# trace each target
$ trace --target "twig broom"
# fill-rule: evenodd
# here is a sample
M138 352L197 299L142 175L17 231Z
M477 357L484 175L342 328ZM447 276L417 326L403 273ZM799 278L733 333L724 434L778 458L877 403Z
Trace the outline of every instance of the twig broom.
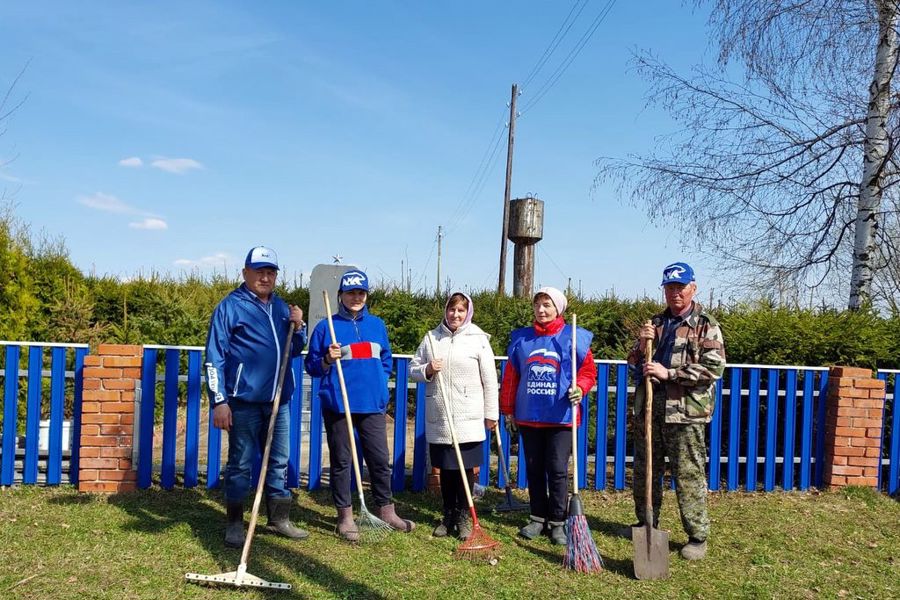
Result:
M474 560L487 560L492 566L496 564L498 559L496 551L501 543L489 536L481 527L476 513L461 454L450 409L449 400L441 372L437 372L436 376L444 404L444 409L451 435L451 440L456 456L460 474L466 496L469 511L472 521L472 533L468 539L464 541L457 547L456 554L457 558L464 558ZM432 357L435 356L433 344L430 332L426 336L428 340Z
M356 447L353 426L347 391L340 357L335 361L342 398L355 478L359 494L360 510L356 523L361 541L378 541L385 538L392 529L387 523L368 511L365 503L361 472ZM323 296L325 304L329 331L332 344L337 344L330 303L327 291L323 290Z
M601 572L604 567L603 561L598 551L589 529L578 490L578 452L577 433L578 411L579 405L573 405L572 410L572 446L573 468L573 493L569 501L568 508L567 528L568 532L566 552L564 558L564 567L583 573L594 573ZM573 390L577 380L576 335L577 315L573 314L572 318L571 351L572 375Z

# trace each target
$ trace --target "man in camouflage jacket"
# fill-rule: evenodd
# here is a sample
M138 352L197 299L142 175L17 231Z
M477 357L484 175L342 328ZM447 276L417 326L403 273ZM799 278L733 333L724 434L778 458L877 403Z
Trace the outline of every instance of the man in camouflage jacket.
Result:
M646 449L643 413L646 395L645 378L649 376L653 384L652 438L653 442L653 524L657 526L662 500L662 476L665 468L664 455L669 457L672 474L677 481L676 492L683 526L690 540L680 553L688 560L704 558L710 528L706 499L707 494L705 430L715 408L715 386L725 368L724 340L719 323L693 300L697 289L692 268L685 263L674 263L664 268L662 284L668 309L642 326L639 339L627 360L637 381L634 403L635 426L634 497L638 526L645 524L645 497ZM653 357L645 362L646 342L653 339Z

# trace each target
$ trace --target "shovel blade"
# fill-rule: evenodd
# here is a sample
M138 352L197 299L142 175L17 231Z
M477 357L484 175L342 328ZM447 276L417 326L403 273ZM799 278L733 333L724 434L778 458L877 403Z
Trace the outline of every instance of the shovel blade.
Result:
M634 570L636 578L640 580L651 580L669 578L669 554L668 533L659 529L642 526L632 528L632 536L634 548Z

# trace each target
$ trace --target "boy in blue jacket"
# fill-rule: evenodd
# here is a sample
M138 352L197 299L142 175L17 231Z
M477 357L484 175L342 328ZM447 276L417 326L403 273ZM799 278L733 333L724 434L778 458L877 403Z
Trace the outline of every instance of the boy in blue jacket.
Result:
M268 247L258 246L251 249L246 258L242 284L218 304L212 315L206 347L206 379L214 426L228 432L228 459L224 474L224 487L227 517L225 544L230 547L242 547L245 537L243 527L244 501L250 490L253 462L262 451L271 415L283 348L292 321L296 327L291 342L291 356L300 356L307 341L302 309L286 303L274 294L278 265L276 253ZM289 402L295 383L291 376L285 378L271 446L265 487L268 516L268 529L289 538L302 539L308 536L307 532L294 526L289 519L292 496L286 485L289 436Z
M351 270L342 275L338 296L338 312L332 317L338 344L331 344L327 320L319 321L312 334L304 367L311 376L321 378L318 396L322 406L330 457L330 487L338 515L338 532L347 541L358 541L359 534L353 519L351 503L351 454L342 398L336 368L331 368L337 359L341 359L352 419L370 475L372 493L381 519L396 530L407 532L414 530L415 524L398 516L392 501L385 415L388 398L388 379L392 370L392 356L385 325L381 319L369 313L366 304L369 289L367 275L361 270Z

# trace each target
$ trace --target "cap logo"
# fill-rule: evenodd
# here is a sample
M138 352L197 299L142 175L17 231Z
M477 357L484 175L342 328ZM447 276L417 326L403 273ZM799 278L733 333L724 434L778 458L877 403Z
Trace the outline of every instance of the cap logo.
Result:
M345 275L342 280L342 286L353 286L362 285L364 278L361 274L354 272Z
M684 268L680 266L674 266L665 272L665 279L670 280L676 280L681 279L685 272Z

